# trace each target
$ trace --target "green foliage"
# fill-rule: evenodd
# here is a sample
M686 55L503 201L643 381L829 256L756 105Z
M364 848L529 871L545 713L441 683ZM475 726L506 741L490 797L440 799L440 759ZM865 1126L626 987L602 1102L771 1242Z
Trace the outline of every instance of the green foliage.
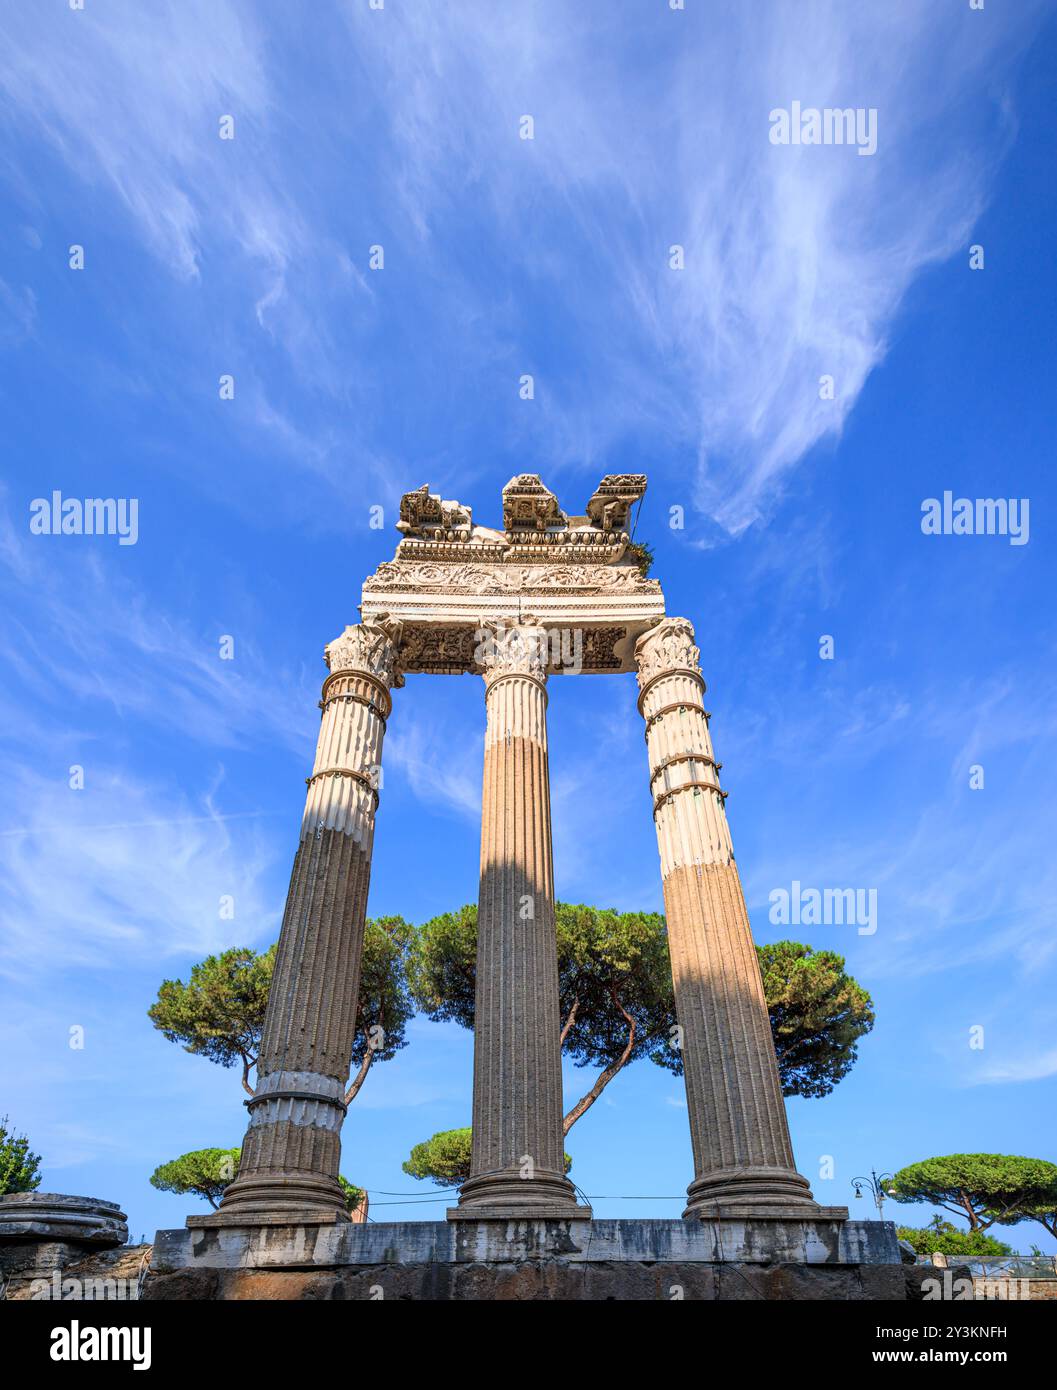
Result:
M990 1236L978 1231L962 1231L940 1218L936 1218L927 1228L898 1227L897 1237L906 1240L918 1255L944 1254L950 1256L1006 1256L1014 1253L1011 1247Z
M625 913L557 902L555 907L561 1017L564 1031L563 1051L576 1065L602 1068L602 1076L566 1117L566 1131L622 1068L643 1056L679 1076L683 1057L674 1043L676 1020L665 917L655 913ZM825 1095L847 1074L857 1056L857 1042L874 1024L871 997L846 972L842 956L789 941L757 948L784 1094L815 1097ZM477 908L471 905L435 918L420 927L408 958L408 977L413 997L427 1016L473 1028Z
M408 1160L402 1165L404 1173L421 1180L430 1180L440 1187L459 1187L469 1178L471 1161L472 1129L468 1127L435 1133L429 1140L413 1146ZM564 1157L565 1172L568 1173L572 1165L572 1158L566 1153Z
M1054 1181L1034 1190L1008 1214L999 1214L996 1222L1001 1225L1011 1225L1026 1219L1037 1221L1051 1236L1057 1237L1057 1176Z
M158 1167L150 1178L151 1185L160 1190L180 1194L192 1193L205 1199L215 1209L219 1204L225 1189L238 1175L241 1153L241 1148L225 1149L211 1148L187 1153ZM363 1190L339 1176L338 1181L342 1188L350 1211L359 1203L363 1195Z
M564 1025L572 1018L565 1040L565 1052L579 1065L606 1066L620 1056L627 1043L629 1024L621 1009L626 1009L636 1023L635 1055L665 1051L674 1020L668 950L663 917L658 914L621 913L559 903L555 905L558 955L560 1012ZM434 1021L454 1021L471 1030L474 1025L477 907L470 904L453 913L443 914L422 925L409 955L408 978L416 1002Z
M179 1194L192 1193L204 1198L214 1209L218 1206L224 1190L237 1175L241 1152L240 1148L228 1149L211 1148L187 1153L158 1167L150 1178L151 1185L160 1190Z
M647 576L652 566L654 558L654 551L652 546L645 542L629 542L624 553L635 560L640 573L643 577Z
M347 1208L351 1212L360 1204L364 1196L364 1190L353 1184L339 1174L338 1180L346 1199Z
M153 1023L169 1040L183 1044L184 1049L227 1067L241 1063L243 1087L251 1095L250 1074L257 1062L269 992L277 960L277 945L259 955L249 948L233 948L193 965L189 981L164 980L154 1005L147 1011ZM406 1043L406 1025L415 1012L405 974L405 958L415 930L399 916L366 921L360 979L360 996L351 1064L360 1070L346 1099L352 1099L374 1061L391 1059Z
M244 1089L253 1094L248 1075L257 1060L268 995L275 965L276 949L275 945L261 955L248 948L233 948L193 965L188 984L176 979L164 981L147 1015L168 1040L183 1044L185 1050L227 1067L242 1063Z
M1053 1198L1057 1190L1057 1165L1042 1160L999 1154L956 1154L929 1159L906 1167L897 1172L892 1183L892 1196L901 1203L926 1202L966 1219L972 1231L984 1231L994 1223L1013 1224Z
M38 1188L41 1180L38 1170L41 1161L40 1156L31 1152L26 1135L17 1135L7 1127L9 1117L5 1115L0 1121L0 1195L28 1192Z
M429 1140L414 1146L407 1161L401 1167L406 1174L420 1180L432 1180L436 1185L446 1187L459 1186L467 1180L470 1170L472 1131L469 1127L435 1133Z
M665 923L660 914L626 913L558 902L555 907L559 984L559 1005L563 1026L563 1049L576 1065L603 1068L602 1075L565 1117L565 1132L594 1102L616 1073L637 1057L646 1056L677 1071L681 1065L679 1055L669 1045L675 1022ZM473 1029L478 908L469 905L435 918L420 927L409 955L408 978L417 1004L433 1020L451 1020Z
M560 1014L567 1029L563 1051L578 1066L607 1067L620 1058L632 1042L625 1064L645 1055L665 1066L679 1054L671 1048L671 1033L675 1024L670 962L664 917L655 913L622 913L585 906L556 903Z
M845 970L845 958L830 950L815 951L811 947L789 940L756 947L784 1094L815 1098L827 1095L850 1070L857 1056L857 1041L872 1029L875 1017L870 996Z
M391 1060L406 1044L406 1028L415 1011L406 976L406 957L415 934L413 926L397 915L366 921L361 965L359 1011L352 1055L353 1066L361 1066L369 1053L375 1061Z
M454 913L440 914L419 927L408 956L407 975L410 989L415 1002L433 1021L451 1021L472 1030L474 1022L477 927L477 908L476 904L464 906Z

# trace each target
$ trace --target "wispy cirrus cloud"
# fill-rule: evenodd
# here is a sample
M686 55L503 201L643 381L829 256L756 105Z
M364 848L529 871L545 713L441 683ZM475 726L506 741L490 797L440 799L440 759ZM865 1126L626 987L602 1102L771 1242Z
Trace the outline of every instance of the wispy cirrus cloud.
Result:
M902 300L920 273L966 247L1015 124L1006 86L1045 6L1032 0L994 16L911 0L861 7L819 0L810 19L781 0L720 0L703 12L633 5L613 24L554 0L527 7L320 5L314 30L222 0L172 0L149 8L99 3L80 13L14 7L1 20L0 80L9 119L40 132L78 180L110 190L151 252L188 283L222 263L259 343L223 334L262 432L333 484L345 480L344 458L354 452L358 477L381 491L393 473L375 401L413 366L425 428L442 421L452 437L436 450L443 484L463 425L452 400L479 400L482 381L501 394L525 371L538 376L534 409L501 415L511 448L547 457L553 473L592 467L623 443L661 440L678 459L704 535L738 531L769 511L797 463L819 442L836 437L886 349ZM877 153L865 158L848 146L773 146L768 114L793 103L877 111ZM301 63L313 73L313 92L295 116L285 97ZM381 278L365 271L369 243L387 242L390 268ZM418 361L420 342L456 341L453 361ZM237 140L217 139L220 115L235 115ZM384 329L397 333L402 353L379 347ZM670 246L684 247L685 269L670 269ZM523 115L536 122L532 141L518 138Z
M32 698L0 702L8 711L6 738L27 727L40 731L43 711L57 704L63 709L67 734L74 734L69 698L81 712L107 706L121 717L132 715L154 727L175 730L199 743L238 748L269 739L303 755L312 740L310 713L316 696L306 672L272 670L249 636L260 627L247 617L244 638L236 636L233 661L220 659L220 628L196 630L182 613L167 612L96 552L68 549L59 554L18 531L10 509L0 512L0 591L7 597L0 623L8 671ZM14 504L0 489L0 503Z
M1002 1084L1046 1079L1057 1075L1057 1048L1038 1050L1034 1046L1017 1056L1011 1056L988 1065L979 1078L978 1084Z
M96 767L82 790L75 790L25 766L8 765L5 775L5 801L11 819L0 828L0 973L13 979L57 967L126 969L164 956L205 953L231 945L232 933L257 940L278 926L277 904L269 899L263 881L273 859L251 816L228 817L220 811L209 789L196 802L186 792L124 772Z
M696 459L695 502L725 529L736 532L767 509L786 474L819 441L839 434L872 369L882 360L901 299L920 272L964 247L1012 128L1002 86L1043 7L1029 3L985 28L966 7L817 4L810 15L780 2L746 6L729 0L697 15L650 6L622 13L620 26L600 26L596 15L546 3L510 12L480 5L395 11L383 24L358 4L346 8L352 30L376 66L372 81L386 96L382 132L402 202L430 258L443 265L450 227L472 199L477 243L521 266L543 295L560 287L560 322L578 366L548 369L549 400L540 405L552 437L581 457L601 452L628 429L645 428L689 449ZM769 113L796 100L805 106L876 109L878 153L864 159L852 148L774 146L769 141ZM517 139L523 113L536 122L532 144ZM685 248L685 270L668 268L671 245ZM821 377L833 377L834 399L821 398Z
M400 711L400 717L386 741L385 764L395 777L405 782L414 796L428 806L452 812L461 819L479 823L481 808L481 770L483 754L483 728L471 726L465 719L449 718L442 722L419 715L409 700ZM441 756L440 749L459 749L459 757Z
M246 138L250 138L252 117L267 118L270 97L259 34L234 5L194 0L149 6L103 3L76 12L65 6L9 7L0 19L4 51L0 79L10 115L38 125L84 183L106 185L118 196L153 251L181 279L199 276L204 241L223 229L243 250L280 272L302 237L296 210L263 180L236 177L223 165L229 147L217 138L219 116L234 111L247 119Z

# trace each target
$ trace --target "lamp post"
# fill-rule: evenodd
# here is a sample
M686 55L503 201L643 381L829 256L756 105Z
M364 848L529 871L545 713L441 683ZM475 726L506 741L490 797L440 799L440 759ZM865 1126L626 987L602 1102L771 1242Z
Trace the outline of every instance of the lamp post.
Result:
M856 1199L862 1199L864 1187L871 1191L878 1213L878 1220L883 1220L883 1205L887 1197L894 1194L890 1185L886 1190L885 1184L892 1184L894 1180L893 1175L889 1173L883 1173L880 1177L872 1170L869 1178L859 1177L852 1179L852 1184L855 1190Z

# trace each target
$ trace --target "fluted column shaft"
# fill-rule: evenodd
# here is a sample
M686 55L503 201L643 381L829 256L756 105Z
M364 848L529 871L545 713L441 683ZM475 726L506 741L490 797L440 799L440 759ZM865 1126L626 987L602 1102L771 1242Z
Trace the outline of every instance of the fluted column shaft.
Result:
M796 1172L762 982L730 835L706 713L700 701L705 688L691 625L684 619L667 619L640 638L636 646L641 712L645 719L653 799L695 1169L686 1216L733 1214L739 1208L778 1214L816 1210L807 1181Z
M345 1089L357 1025L360 969L384 731L391 707L390 684L399 683L394 629L366 623L349 629L325 650L330 673L323 687L321 725L286 905L259 1056L257 1081L237 1179L228 1188L218 1212L193 1224L346 1220L348 1212L338 1178Z
M546 718L545 660L541 635L536 629L518 628L499 633L481 658L486 684L487 727L485 741L475 1014L472 1173L464 1187L454 1217L534 1217L590 1215L576 1204L574 1189L564 1175L560 1033Z

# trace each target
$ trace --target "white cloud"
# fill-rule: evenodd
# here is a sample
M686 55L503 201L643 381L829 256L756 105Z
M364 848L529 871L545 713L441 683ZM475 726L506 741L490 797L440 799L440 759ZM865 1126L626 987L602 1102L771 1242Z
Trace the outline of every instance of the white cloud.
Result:
M924 269L965 249L1012 129L1007 80L1044 7L1028 0L996 17L908 0L862 6L819 0L810 18L782 0L718 3L701 12L642 6L608 27L561 0L508 9L485 3L370 9L359 0L323 14L311 35L280 14L217 0L161 0L150 7L94 5L82 13L11 6L0 20L0 83L15 119L42 133L79 180L109 189L157 258L192 283L211 257L241 289L246 324L283 345L286 365L313 397L365 407L338 427L295 417L266 356L223 325L216 346L244 362L240 383L261 426L333 483L353 452L361 478L379 492L387 479L385 451L372 429L371 393L389 379L374 334L415 324L422 341L455 341L463 374L520 373L538 355L539 315L562 350L541 361L537 405L510 422L513 443L549 458L553 473L594 466L625 435L646 434L686 459L686 482L700 511L733 533L768 511L791 469L819 442L837 436L885 348L903 296ZM877 108L878 151L866 159L849 147L774 147L768 113L791 104ZM366 244L349 247L348 201L355 194L377 226L404 252L397 294L363 271ZM289 34L295 32L315 87L292 103ZM309 169L346 170L346 182L320 190ZM236 115L236 141L217 138L220 115ZM685 246L686 270L668 269L668 247ZM517 138L522 114L536 120L534 141ZM834 377L836 400L819 399L820 376Z
M196 803L167 787L96 768L84 790L75 791L27 767L8 768L8 804L17 809L18 824L6 823L0 831L0 972L15 980L30 971L77 967L129 968L135 962L182 954L201 955L230 946L234 932L240 940L258 941L275 931L278 921L277 904L265 895L262 882L272 859L263 847L252 817L227 817L218 811L209 792ZM234 898L234 918L220 918L221 895Z
M466 722L440 721L435 717L427 719L416 713L411 702L405 701L385 740L384 761L386 772L405 781L416 798L433 808L445 808L475 824L480 824L483 756L483 728L473 732Z
M981 1084L987 1084L1031 1081L1057 1076L1057 1047L1044 1051L1030 1050L1018 1056L1009 1057L989 1065L978 1079Z
M109 706L119 716L134 714L153 725L174 729L201 743L240 748L268 738L304 756L312 748L315 693L307 674L271 669L249 635L261 627L248 616L231 631L227 625L195 630L184 618L153 606L121 572L117 562L69 547L58 555L52 538L18 536L12 516L0 513L0 563L9 571L8 600L0 626L10 670L33 698L12 705L3 736L12 737L19 725L40 728L44 710L58 698L62 701L67 735L72 735L69 696L86 712L93 704ZM234 660L220 659L220 636L235 636ZM326 673L320 658L319 679Z
M785 473L822 439L836 435L879 360L902 297L919 272L964 246L1009 133L1002 84L1042 10L1031 2L984 29L968 11L909 3L849 7L832 0L805 12L786 3L716 5L699 17L655 7L607 29L563 3L502 10L492 6L418 7L380 19L357 4L345 11L385 98L390 166L408 215L434 258L470 207L476 240L558 287L575 323L567 348L584 359L590 383L552 381L539 409L554 435L582 459L636 424L691 445L697 456L696 501L728 530L737 531L766 509ZM880 148L867 159L848 147L777 147L769 144L769 112L796 99L805 105L877 108ZM518 122L525 112L535 119L535 140L518 142ZM668 247L686 247L686 270L668 270ZM836 400L819 399L821 375L834 376Z
M151 5L90 5L79 14L64 7L8 7L0 19L0 84L21 119L38 122L49 140L87 183L105 182L119 196L156 255L183 279L199 276L203 227L223 224L246 252L271 266L278 276L297 242L297 214L262 180L230 172L230 143L219 139L219 118L237 112L236 138L251 139L252 122L267 117L269 98L259 38L233 5L202 0L161 0Z

